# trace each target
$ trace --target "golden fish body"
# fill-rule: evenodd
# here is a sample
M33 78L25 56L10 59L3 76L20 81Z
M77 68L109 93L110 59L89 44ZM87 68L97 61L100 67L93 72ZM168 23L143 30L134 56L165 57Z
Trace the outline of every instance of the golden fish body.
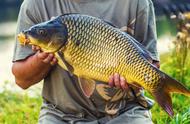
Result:
M170 92L176 92L184 94L190 96L190 92L181 84L175 80L159 70L150 63L152 59L148 51L139 43L133 38L129 35L112 26L104 21L100 19L93 17L85 15L75 14L65 14L67 15L60 16L54 19L32 27L28 30L23 32L19 37L21 43L27 43L37 45L41 47L43 51L50 52L56 52L56 57L57 55L59 65L70 72L78 76L81 88L88 98L92 93L95 87L94 80L108 82L109 76L115 74L113 73L118 73L127 79L128 83L136 85L141 86L152 94L160 106L171 116L173 116L172 104L170 96ZM25 41L23 41L23 36L27 37Z
M134 42L134 39L128 35L115 28L112 27L105 23L103 23L99 20L94 19L94 22L89 16L81 18L80 16L71 16L63 19L68 28L68 44L60 51L63 52L65 58L68 63L73 66L74 70L74 74L79 76L101 81L108 82L109 76L117 72L118 73L126 78L129 83L133 83L135 82L150 91L158 88L159 79L161 77L156 68L149 63L146 58L139 53L140 51L138 47Z

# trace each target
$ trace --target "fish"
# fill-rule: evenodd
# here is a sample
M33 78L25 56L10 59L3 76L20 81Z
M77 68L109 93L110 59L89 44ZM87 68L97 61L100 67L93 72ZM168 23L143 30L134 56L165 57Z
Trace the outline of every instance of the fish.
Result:
M109 79L109 76L115 74L113 73L118 73L126 79L128 83L137 87L142 87L151 94L156 101L169 116L173 117L174 115L172 104L171 93L179 93L190 97L190 90L186 88L183 84L171 77L157 68L152 64L153 58L148 50L141 44L130 35L122 31L118 28L110 23L102 19L95 17L87 15L81 14L65 14L56 17L53 19L37 24L19 33L17 37L20 44L25 45L34 45L38 46L45 52L55 53L55 55L58 60L58 64L72 75L76 75L79 80L79 84L84 95L89 98L93 94L96 85L96 81L101 81L107 83Z

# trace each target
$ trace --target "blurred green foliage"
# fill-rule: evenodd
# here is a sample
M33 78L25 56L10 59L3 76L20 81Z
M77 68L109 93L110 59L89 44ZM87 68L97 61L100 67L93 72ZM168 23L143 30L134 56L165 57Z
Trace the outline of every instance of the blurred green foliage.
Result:
M177 22L174 20L173 21L169 20L166 16L160 16L161 19L157 19L156 23L157 27L156 30L157 28L157 35L158 37L169 34L170 35L175 36L177 32L176 27Z
M172 97L173 107L175 115L174 118L170 118L158 105L157 103L153 106L152 110L153 120L155 124L190 124L190 98L186 96L184 96L180 94L173 94ZM169 53L167 54L161 55L161 70L165 72L171 76L177 79L177 81L180 74L179 72L180 70L178 65L177 56L175 56L174 51L173 53ZM186 72L184 76L184 85L188 87L190 90L190 83L189 85L190 79L190 63L188 60L184 68L186 69ZM189 57L190 56L186 57L189 58Z
M32 98L25 94L26 95L22 95L18 93L14 93L5 89L1 94L0 92L0 124L36 124L38 119L39 111L40 111L41 101L42 101L40 96L33 98Z

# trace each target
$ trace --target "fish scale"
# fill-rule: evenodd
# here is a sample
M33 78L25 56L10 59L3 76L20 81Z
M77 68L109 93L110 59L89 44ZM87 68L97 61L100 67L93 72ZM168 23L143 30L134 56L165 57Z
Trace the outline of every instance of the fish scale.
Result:
M81 19L72 19L75 18L81 18L79 17L73 17L67 16L69 17L64 18L63 23L67 24L68 30L68 32L72 32L78 27L77 33L73 34L75 35L73 36L72 33L68 33L73 37L77 37L77 38L81 37L80 40L80 45L77 47L73 47L69 48L71 52L72 51L84 51L75 54L79 56L75 56L69 57L74 60L81 57L81 55L85 55L87 56L82 56L83 59L79 59L78 64L79 66L77 70L80 70L82 69L80 67L84 68L86 67L85 64L86 63L90 63L90 65L97 67L99 71L98 71L94 68L85 68L87 69L87 70L94 69L95 72L100 73L101 73L101 71L105 70L106 66L98 67L95 65L107 65L108 61L99 56L101 54L98 54L94 51L99 51L99 53L102 53L107 55L111 54L113 58L117 60L117 63L111 64L116 66L111 68L112 72L110 70L106 72L107 76L107 79L103 79L103 77L96 77L96 75L93 75L93 78L98 80L102 80L106 82L108 81L108 76L114 73L114 71L117 72L122 72L121 75L125 76L126 74L126 69L125 72L122 68L128 69L130 68L134 68L134 73L136 69L140 71L138 72L142 72L141 69L135 67L139 67L136 64L131 67L129 67L123 64L117 64L120 63L125 63L126 59L131 59L133 63L139 59L132 56L127 58L124 56L127 52L127 48L132 48L130 42L126 42L124 37L126 36L124 35L119 35L119 33L114 33L118 31L112 31L110 27L105 25L101 23L97 20L92 23L89 25L90 20L88 17ZM143 81L144 76L138 76L142 74L137 73L133 76L136 77L141 77L141 79L135 78L141 81ZM70 39L71 43L75 44L78 40L75 38L74 39ZM87 59L91 57L92 55L94 59L93 60ZM89 26L88 29L92 29L90 30L85 30L86 28L84 27ZM114 42L111 41L116 38L118 39ZM104 35L106 34L110 34L110 33L113 35ZM91 50L89 50L90 46L92 46ZM101 36L102 32L106 33L102 35ZM85 74L81 74L81 71L80 72L80 74L86 76ZM128 77L129 80L133 77ZM84 64L84 62L85 57L86 58L85 62ZM147 85L151 85L148 82ZM132 51L134 49L131 49L131 53ZM102 29L103 30L98 30L98 29ZM110 57L105 57L108 58L112 58ZM76 21L78 22L73 22ZM108 36L110 37L105 37ZM114 44L109 44L112 43ZM68 47L70 46L65 46ZM79 47L82 46L84 47ZM118 54L113 54L116 53ZM91 66L86 66L89 67Z
M175 115L172 108L172 101L170 95L171 92L175 92L190 96L190 91L186 88L179 82L169 76L155 67L149 62L154 60L153 59L147 50L131 36L114 27L103 20L91 16L78 14L67 14L58 17L54 19L34 26L18 35L18 38L21 44L30 44L35 45L41 47L43 51L48 52L54 52L58 60L58 64L64 69L74 74L79 77L79 84L85 96L90 97L94 91L96 82L93 80L102 81L107 83L110 75L112 75L117 72L127 80L127 82L138 87L140 86L142 87L151 93L161 107L171 116Z

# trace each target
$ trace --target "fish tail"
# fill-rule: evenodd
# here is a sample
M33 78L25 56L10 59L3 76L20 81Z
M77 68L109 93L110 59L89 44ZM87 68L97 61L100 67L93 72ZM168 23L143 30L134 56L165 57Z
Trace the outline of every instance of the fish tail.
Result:
M173 93L178 93L183 94L187 96L190 96L190 90L189 90L182 84L176 80L172 78L165 74L164 75L161 79L160 85L163 85L151 94L155 97L155 98L159 105L172 117L174 116L173 108L172 106L172 102L171 98L170 93L175 92Z

